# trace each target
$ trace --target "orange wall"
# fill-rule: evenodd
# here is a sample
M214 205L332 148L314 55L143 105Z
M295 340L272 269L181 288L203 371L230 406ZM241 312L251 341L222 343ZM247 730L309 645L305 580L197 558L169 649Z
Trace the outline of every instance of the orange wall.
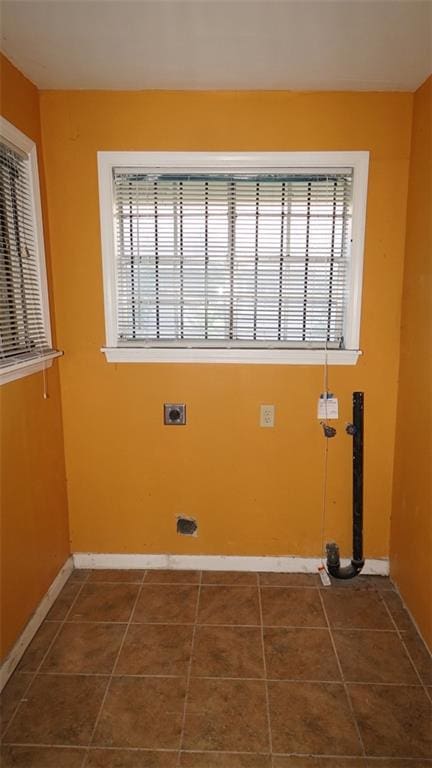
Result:
M432 464L431 435L432 372L431 363L432 341L432 155L432 134L431 127L432 105L432 75L414 96L412 143L409 185L405 266L403 289L401 343L394 482L394 493L391 535L391 557L392 573L425 638L432 649L432 516L431 471Z
M62 424L58 367L56 362L47 373L49 400L43 400L43 380L41 372L0 387L0 454L1 506L1 659L6 655L69 554L67 509ZM41 147L39 101L37 89L2 56L0 60L0 114L37 142L41 180L43 183L43 169L41 161Z
M104 343L104 325L96 155L97 150L371 150L361 346L365 354L357 366L331 369L330 386L340 399L341 411L337 437L330 442L329 498L325 537L337 538L345 555L351 552L351 441L344 433L344 425L351 417L351 393L355 388L366 391L365 550L368 557L387 557L388 549L395 434L400 312L412 103L412 94L379 93L187 92L43 92L41 102L58 337L66 356L60 361L72 551L316 555L320 552L324 438L316 418L316 401L322 389L323 370L318 367L108 364L99 350ZM187 402L188 426L172 430L162 426L162 403ZM175 518L179 513L198 518L199 537L182 539L175 534ZM258 428L259 403L276 404L276 428Z

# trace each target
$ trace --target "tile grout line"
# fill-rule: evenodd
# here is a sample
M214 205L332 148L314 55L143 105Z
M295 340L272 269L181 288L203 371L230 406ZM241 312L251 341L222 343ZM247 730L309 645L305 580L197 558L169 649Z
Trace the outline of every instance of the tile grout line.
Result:
M318 590L322 590L320 584L313 585L299 584L263 583L259 582L260 587L264 589L281 589ZM254 583L240 583L232 581L220 582L208 582L203 581L201 586L210 587L217 587L238 588L245 589L254 587ZM144 585L149 586L163 586L167 585L186 586L197 586L200 580L190 581L175 580L171 581L166 580L162 581L144 581ZM91 580L88 575L88 583L95 584L141 584L142 582L137 579L133 580L97 579ZM355 589L355 593L367 594L372 592L397 594L395 588L363 587ZM332 585L332 591L345 592L349 592L348 588ZM72 583L83 583L77 580ZM254 572L259 577L260 573Z
M103 746L89 747L92 750L115 751L137 753L175 754L179 751L174 748L132 747ZM275 752L274 756L326 759L363 760L364 758L359 756L324 753ZM86 752L89 748L81 745L73 745L20 742L13 742L5 746L12 747L47 748L57 750L74 749ZM191 749L185 749L182 754L227 755L258 756L263 756L267 757L269 753L258 752L215 750ZM390 760L394 764L395 768L399 765L401 760L405 762L410 761L417 763L419 759L424 762L432 765L432 759L427 757L408 757L400 758L393 756L366 756L367 761L371 761L375 763L384 765L383 760ZM388 768L387 764L384 768Z
M184 738L184 734L186 721L187 707L190 686L191 674L193 659L195 639L198 624L197 622L199 610L202 582L202 571L199 571L198 591L195 612L195 619L192 632L190 652L190 657L186 675L185 686L185 697L184 701L180 735L179 748L176 764L177 768L180 768L181 754Z
M334 653L335 653L336 659L343 684L345 693L348 703L352 718L362 751L362 756L366 758L367 757L365 747L353 706L343 671L342 665L337 650L333 635L331 626L325 606L322 590L319 591L322 610L323 610L329 633Z
M267 667L265 650L264 631L264 626L262 606L261 591L260 578L258 573L257 576L257 584L258 598L260 617L260 630L262 650L263 657L264 673L265 681L264 679L266 703L267 719L271 766L274 766L273 755L273 743L271 725L271 721L269 697L269 689L267 675Z
M54 634L39 664L34 672L30 673L30 680L15 708L15 709L0 740L4 743L7 734L16 716L21 705L28 693L30 688L40 671L47 657L58 637L66 622L67 618L76 602L89 576L81 582L70 582L70 576L50 610L52 609L65 588L70 583L77 583L79 587L77 592L65 614L64 618L60 621L57 630ZM19 673L19 664L14 673ZM45 621L41 623L41 628Z
M404 640L403 636L402 631L398 626L387 603L382 596L382 601L399 638L411 664L428 700L432 702L432 698L428 690L428 688L421 675L417 668L417 666L414 661ZM415 631L416 637L418 634L413 624L413 628Z
M117 664L124 645L125 641L131 621L133 615L139 598L141 594L146 572L144 569L143 573L142 580L138 585L138 591L130 611L129 619L126 623L123 637L118 651L112 667L111 673L108 677L108 680L98 713L96 717L95 723L90 736L86 752L82 762L81 768L85 768L89 755L90 747L91 747L102 712L103 708L105 704Z
M295 630L299 629L323 631L327 628L322 625L319 626L315 625L265 624L266 628ZM187 622L181 621L171 622L163 621L159 622L153 621L131 621L130 624L136 626L159 626L168 624L172 626L194 626L194 622ZM338 631L381 633L387 633L398 634L399 631L406 632L410 630L385 629L360 628L352 627L348 629L338 628ZM107 620L97 621L89 619L81 619L77 620L64 620L69 624L98 624L111 625L126 624L129 622L123 621L109 621ZM222 627L259 628L260 624L247 624L207 623L196 622L198 627ZM55 620L44 620L50 623L60 623ZM197 583L193 585L186 585L197 587ZM185 586L183 585L174 585L177 586ZM140 586L136 583L135 586Z
M310 679L306 678L264 677L252 677L248 676L236 677L225 675L190 675L193 680L222 680L276 683L281 682L299 684L314 684L318 683L322 684L345 685L383 686L411 688L424 688L424 684L419 682L407 683L401 683L369 681L330 679L330 680L314 678ZM176 680L184 678L184 675L178 674L140 674L118 673L95 673L73 672L54 672L38 672L46 677L100 677L105 678L110 677L119 678L121 677L135 679L167 679ZM177 625L164 625L169 627ZM22 673L30 675L31 673Z

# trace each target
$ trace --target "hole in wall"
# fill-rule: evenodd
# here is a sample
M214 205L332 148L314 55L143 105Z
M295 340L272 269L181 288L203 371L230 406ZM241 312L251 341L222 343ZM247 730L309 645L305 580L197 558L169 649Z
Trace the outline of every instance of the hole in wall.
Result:
M176 526L177 534L182 535L197 536L198 525L196 521L192 518L182 517L184 516L178 516Z

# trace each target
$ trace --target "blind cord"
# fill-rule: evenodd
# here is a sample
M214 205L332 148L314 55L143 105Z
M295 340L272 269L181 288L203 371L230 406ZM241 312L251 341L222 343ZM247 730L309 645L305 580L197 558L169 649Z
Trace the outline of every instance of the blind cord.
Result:
M48 385L47 378L47 373L46 364L44 360L42 369L43 377L43 399L45 400L49 399Z
M323 477L322 506L321 519L321 561L322 573L327 573L326 563L324 561L324 546L327 505L328 468L328 436L325 429L328 425L328 395L329 391L328 380L328 338L326 335L325 344L325 353L323 375L323 392L325 400L324 437L325 435L324 446ZM324 584L326 579L322 578Z
M327 505L328 466L328 438L325 436L324 443L323 483L322 503L321 522L321 565L326 570L326 566L324 562L324 547L325 529ZM323 375L323 380L325 404L325 417L324 424L327 425L327 405L328 383L328 355L327 340L326 338L325 351L325 355Z

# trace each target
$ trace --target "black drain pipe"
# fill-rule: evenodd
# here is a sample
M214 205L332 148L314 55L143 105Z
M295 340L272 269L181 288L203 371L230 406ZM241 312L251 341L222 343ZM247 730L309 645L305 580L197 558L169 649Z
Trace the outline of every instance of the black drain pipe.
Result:
M341 568L339 549L338 545L334 542L326 544L327 558L327 569L330 575L338 579L349 579L358 575L364 566L363 551L363 424L364 392L353 392L353 423L347 426L346 430L353 438L353 558L350 565Z

